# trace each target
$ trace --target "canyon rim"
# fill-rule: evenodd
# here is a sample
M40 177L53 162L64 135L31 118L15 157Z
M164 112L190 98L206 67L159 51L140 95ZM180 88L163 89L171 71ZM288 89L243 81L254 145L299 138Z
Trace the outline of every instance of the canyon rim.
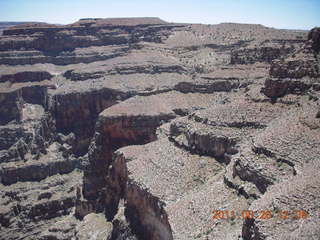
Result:
M158 18L85 18L67 26L33 22L0 24L0 240L24 239L37 240L84 240L88 239L115 240L201 240L212 239L263 240L320 239L320 158L320 28L314 28L309 31L275 29L256 24L223 23L214 25L169 23ZM259 217L264 210L272 214L267 219ZM243 211L253 211L257 216L243 215Z

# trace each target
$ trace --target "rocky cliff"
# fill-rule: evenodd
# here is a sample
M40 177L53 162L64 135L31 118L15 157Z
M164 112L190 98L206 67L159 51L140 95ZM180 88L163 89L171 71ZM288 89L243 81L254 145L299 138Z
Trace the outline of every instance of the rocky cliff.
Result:
M23 24L27 24L27 22L0 22L0 35L2 35L3 30L5 30L9 28L14 26Z
M311 32L273 29L258 25L225 23L213 25L167 23L157 18L122 18L118 19L83 19L70 25L56 25L41 23L27 23L6 29L0 37L0 211L0 239L39 239L43 240L82 239L136 240L205 239L319 239L319 184L317 175L319 170L320 118L319 29L315 27ZM244 219L241 214L243 210L254 211L271 211L275 216L269 219L251 218ZM277 213L285 211L292 213L303 209L309 216L299 217L277 218ZM213 218L214 210L233 211L239 215L226 219Z

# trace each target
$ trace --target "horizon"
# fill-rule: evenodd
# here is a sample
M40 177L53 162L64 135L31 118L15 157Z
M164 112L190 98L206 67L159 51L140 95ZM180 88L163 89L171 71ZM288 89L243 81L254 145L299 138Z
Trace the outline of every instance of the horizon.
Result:
M101 0L93 0L89 1L81 0L77 1L73 0L66 2L62 0L57 0L54 2L35 0L2 0L0 3L0 22L44 22L54 24L71 24L83 18L120 18L143 17L157 17L167 22L178 23L203 24L235 23L244 24L258 24L279 29L307 30L320 25L320 18L317 16L320 11L320 2L316 0L287 0L279 1L271 0L267 2L259 3L252 0L240 0L236 2L232 0L227 0L223 2L218 1L202 0L197 1L197 4L189 0L183 1L179 0L175 1L163 0L151 3L144 0L137 0L135 3L128 0L106 2Z

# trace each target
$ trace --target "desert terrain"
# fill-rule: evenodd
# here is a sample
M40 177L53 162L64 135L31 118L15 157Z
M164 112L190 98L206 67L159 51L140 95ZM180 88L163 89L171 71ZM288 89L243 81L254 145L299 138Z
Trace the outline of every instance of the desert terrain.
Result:
M320 240L320 146L320 27L309 31L275 29L256 24L223 23L215 25L169 23L157 18L115 18L111 19L82 19L72 24L60 25L42 23L0 24L0 121L0 240L84 240L88 239L115 240L230 240ZM267 217L260 217L263 212L272 213ZM245 215L251 210L256 216Z

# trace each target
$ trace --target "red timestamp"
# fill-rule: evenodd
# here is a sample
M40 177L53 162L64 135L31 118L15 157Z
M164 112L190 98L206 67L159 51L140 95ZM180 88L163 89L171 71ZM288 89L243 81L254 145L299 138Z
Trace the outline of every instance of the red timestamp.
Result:
M245 210L238 212L240 211L230 210L232 211L226 210L215 210L211 212L213 213L212 217L214 220L219 219L259 219L266 220L274 218L283 219L281 220L292 219L306 219L310 216L308 212L304 210L284 211L277 211L276 213L270 210L263 210L259 211Z

